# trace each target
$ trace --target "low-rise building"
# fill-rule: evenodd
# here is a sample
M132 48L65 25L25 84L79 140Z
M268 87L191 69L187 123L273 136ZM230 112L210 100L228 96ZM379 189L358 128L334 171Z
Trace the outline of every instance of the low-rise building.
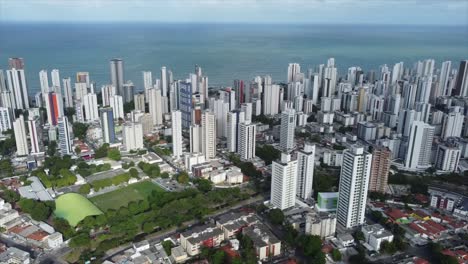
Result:
M260 223L256 224L243 229L243 235L247 236L252 240L258 257L261 261L271 257L278 256L281 252L281 241L277 238L270 232L266 226Z
M1 253L0 254L0 263L11 264L27 264L31 263L30 255L29 253L14 247L10 247L5 251Z
M194 256L199 254L201 247L216 247L220 245L224 238L224 234L222 230L218 227L212 224L196 227L189 230L180 234L180 239L181 245L186 251L189 256Z
M379 224L375 224L373 225L363 226L362 229L361 229L364 235L366 243L368 243L375 251L379 251L382 243L384 241L392 242L394 237L392 233L386 230L385 229L384 227Z
M258 219L253 214L233 213L229 213L221 216L216 221L216 226L223 230L224 236L224 241L234 237L238 233L242 232L242 229L251 225L258 222Z
M308 214L306 218L306 222L305 233L307 234L320 236L322 238L328 237L334 235L336 230L336 215L327 213L317 213L313 212Z

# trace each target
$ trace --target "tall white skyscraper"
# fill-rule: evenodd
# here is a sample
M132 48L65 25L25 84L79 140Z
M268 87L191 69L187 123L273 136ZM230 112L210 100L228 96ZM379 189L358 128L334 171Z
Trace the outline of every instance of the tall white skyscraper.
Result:
M171 112L172 130L172 143L173 157L177 159L181 157L182 157L183 151L182 130L182 120L181 111L178 110L176 111Z
M70 155L72 152L72 142L70 130L70 125L66 116L64 116L59 118L58 124L59 142L60 151L61 155Z
M288 75L287 77L288 83L294 82L298 81L296 79L297 76L301 71L300 65L297 63L289 63L288 70Z
M210 111L207 111L202 114L202 152L207 160L212 159L216 157L216 118L214 113Z
M110 106L113 110L115 120L120 118L124 119L125 115L124 116L123 101L123 97L119 95L115 95L110 98Z
M367 194L370 176L372 154L365 152L363 147L352 146L354 147L352 149L348 149L343 152L343 158L339 186L339 195L337 209L337 222L346 228L352 228L363 224L365 220L365 211L367 199Z
M139 93L134 95L134 100L135 110L136 110L140 111L144 113L145 111L145 94L143 93Z
M168 85L167 74L166 67L162 67L161 70L161 90L162 96L167 96L168 94Z
M263 114L266 115L274 115L278 114L279 110L279 104L281 100L282 102L282 98L280 98L280 86L275 84L273 86L272 81L270 76L265 76L263 80L263 96L262 100L263 106Z
M109 106L110 104L110 98L116 95L117 95L115 86L111 85L105 85L101 87L101 91L102 101L103 106Z
M296 114L294 109L286 109L286 110L282 112L281 117L280 138L280 146L283 151L287 151L293 149L294 147L294 134L296 123Z
M20 156L24 156L29 154L27 137L26 136L26 132L24 119L23 115L20 115L13 123L13 128L15 139L17 150L17 155Z
M0 132L2 132L8 130L12 128L12 116L9 108L5 107L0 107Z
M202 130L201 126L197 125L194 125L190 126L190 152L193 153L201 153L203 148L202 147Z
M26 122L28 123L28 127L30 139L31 149L31 154L37 154L43 152L43 145L42 140L40 136L42 135L42 131L39 120L37 118L35 119L31 119L31 118Z
M246 121L239 124L238 147L238 153L241 159L248 160L249 160L255 157L256 143L256 125Z
M226 133L227 143L227 150L230 152L236 152L237 150L237 125L238 121L237 116L238 118L238 113L236 112L228 112L227 115L227 129Z
M41 70L39 73L39 77L41 89L41 93L46 94L49 92L49 87L48 74L46 70Z
M63 84L63 88L65 103L65 107L73 107L74 105L73 98L73 94L71 86L71 78L65 78L62 80Z
M144 92L146 100L146 102L148 102L147 97L148 99L148 90L152 88L153 88L153 83L152 72L150 71L143 71L143 82Z
M161 91L158 89L153 88L148 90L149 97L148 102L149 100L149 112L151 115L153 119L153 123L156 125L162 125L163 123L162 101L161 95Z
M11 68L10 70L7 70L7 84L9 91L13 91L13 100L12 101L14 109L29 109L29 105L28 90L24 70L22 69Z
M441 137L445 140L450 137L459 137L461 136L464 120L464 115L460 112L460 108L457 106L458 107L454 107L453 111L447 114L444 114L443 121Z
M284 210L294 206L295 205L297 184L297 160L292 161L290 155L286 153L281 153L281 161L273 161L272 166L271 191L271 199L270 201L273 206L282 210Z
M60 74L58 69L54 69L51 71L51 75L52 87L57 87L55 88L59 90L55 92L60 92L61 94L60 88L61 90L60 79Z
M425 169L431 166L430 163L432 152L432 145L434 134L435 128L427 124L422 121L415 121L411 124L411 128L409 134L409 139L407 151L404 165L408 169Z
M127 123L123 126L122 135L123 139L123 143L127 151L141 149L144 147L143 142L143 127L141 123L130 122L132 123Z
M451 72L451 61L446 61L442 63L442 65L441 70L439 78L438 89L438 93L435 94L436 97L441 96L450 95L448 90L449 86L449 80Z
M302 199L306 200L312 198L313 177L314 173L315 153L315 146L309 143L305 143L304 149L298 151L298 155L297 159L298 163L297 176L297 196Z
M97 96L96 94L90 93L91 94L86 94L83 98L82 102L84 107L85 115L85 120L88 121L95 121L99 119L98 111Z
M241 112L245 113L244 114L245 122L251 122L252 120L252 113L253 109L252 107L252 103L245 103L241 104Z

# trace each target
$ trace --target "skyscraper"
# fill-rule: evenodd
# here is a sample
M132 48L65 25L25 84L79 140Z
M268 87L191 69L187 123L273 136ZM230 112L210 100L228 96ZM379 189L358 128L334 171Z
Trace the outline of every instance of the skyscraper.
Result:
M69 108L74 106L73 95L72 89L71 86L71 78L65 78L62 80L63 84L63 88L65 101L65 107Z
M301 71L300 65L297 63L289 63L288 70L288 74L287 79L288 83L295 82L296 82L296 77Z
M123 106L123 100L122 96L118 95L117 95L110 97L110 106L113 110L115 120L116 119L120 119L120 118L124 119L125 118Z
M149 100L148 98L149 104L149 112L153 118L153 121L154 125L162 125L163 123L162 102L161 95L161 91L158 89L153 88L148 90L149 96Z
M127 151L141 149L144 147L143 142L143 128L141 123L131 122L125 124L122 131L123 143Z
M371 166L372 154L365 152L363 147L352 146L352 149L348 149L343 152L343 161L341 171L339 186L339 195L337 209L337 222L346 228L352 228L363 224L365 219L365 211Z
M113 112L112 108L108 107L104 108L100 108L100 114L102 133L104 143L114 143L116 138L115 135L115 128L114 121Z
M89 93L84 96L82 101L83 107L84 105L85 119L87 121L95 121L99 119L98 112L97 95L92 93Z
M191 124L193 103L192 102L192 84L189 82L184 81L186 82L179 82L179 97L178 101L179 107L178 109L182 112L182 126L185 130L189 128Z
M0 107L0 132L3 132L12 128L12 116L9 108L5 107Z
M280 98L280 86L275 84L272 84L272 81L270 76L265 76L263 80L263 96L262 100L263 106L263 114L266 115L274 115L278 114L279 110L279 104L281 100L282 102L282 98Z
M444 114L443 121L441 137L445 140L450 137L460 137L462 132L464 120L464 116L460 111L460 107L456 106L457 107L453 107L452 111L448 114Z
M111 85L105 85L101 87L102 105L105 106L109 106L110 104L110 98L116 95L117 95L116 89L115 86Z
M162 96L167 96L168 94L168 85L167 74L166 67L162 67L161 70L161 91L160 91Z
M41 70L39 73L39 77L41 89L41 93L43 94L47 94L49 91L49 87L48 74L46 70Z
M295 110L293 109L286 109L286 110L282 112L281 117L280 138L280 146L283 151L288 151L293 149L294 147L294 134L296 122L296 117Z
M49 92L44 95L47 113L48 123L51 125L56 126L58 122L58 118L64 115L63 110L63 103L61 94L53 92Z
M190 126L190 152L193 153L201 153L203 148L202 147L202 129L200 125L195 124L195 125Z
M26 132L24 119L23 115L20 115L13 123L13 130L15 138L17 153L18 156L25 156L29 154L27 137L26 136Z
M297 196L304 200L310 199L312 197L313 179L314 172L315 154L315 146L309 143L305 143L304 148L298 151L297 162L298 162L297 177Z
M297 178L297 160L293 161L292 162L290 154L282 153L280 161L273 161L272 166L271 191L271 196L270 201L273 206L281 210L284 210L294 206L296 198Z
M230 152L236 152L237 150L237 131L238 117L238 113L236 112L228 112L227 115L227 133L226 131L227 137L226 135L227 141L227 150Z
M181 112L179 111L173 111L171 114L172 128L171 126L172 132L172 138L173 136L172 143L173 157L177 159L178 159L182 156L183 152L182 151L183 147L182 134L182 119Z
M202 152L207 160L212 159L216 157L216 120L215 115L213 112L209 111L205 111L202 115Z
M135 92L135 87L133 83L134 82L128 81L127 82L123 84L123 88L124 94L120 95L122 96L125 103L131 102L133 100Z
M467 96L468 96L468 60L465 60L460 62L460 64L455 84L454 91L455 89L454 95Z
M139 93L134 95L134 100L135 110L142 111L140 112L145 112L145 94L143 93Z
M151 71L143 71L143 81L144 93L146 100L147 103L148 101L148 90L152 88L153 88L153 84L152 73Z
M388 182L388 176L390 168L392 154L390 150L386 147L378 146L373 146L372 157L371 173L369 183L369 191L374 192L386 193L386 190Z
M42 130L42 128L38 119L38 118L33 119L30 117L28 121L27 120L30 139L31 149L31 154L38 154L42 152L43 152Z
M125 94L123 86L124 84L124 79L123 60L121 59L112 59L110 62L110 66L111 82L114 87L116 87L117 94L123 96Z
M56 92L61 93L60 88L61 90L60 79L60 74L58 69L53 69L51 72L52 87L54 87Z
M9 60L10 68L7 72L7 84L9 91L13 91L13 98L12 103L14 109L29 109L29 103L28 90L25 76L23 59L17 58L10 58ZM22 68L15 68L20 67Z
M70 155L72 152L72 141L70 133L70 125L66 116L62 116L64 117L60 117L58 122L59 142L60 152L62 156L65 155Z
M255 157L256 143L256 124L253 124L247 121L246 122L242 122L239 124L238 147L238 153L241 159L248 160L249 160Z
M455 141L449 141L438 145L436 156L436 159L434 165L437 169L446 172L456 172L460 160L461 152L459 147Z
M432 145L434 134L435 128L421 121L414 121L411 125L409 135L409 139L407 151L404 165L408 169L426 169L430 167L431 153Z

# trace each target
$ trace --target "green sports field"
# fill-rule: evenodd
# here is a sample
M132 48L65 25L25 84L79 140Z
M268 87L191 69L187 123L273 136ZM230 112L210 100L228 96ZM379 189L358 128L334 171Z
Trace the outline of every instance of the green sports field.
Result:
M118 209L126 206L132 201L138 201L144 199L152 193L152 191L156 191L165 192L160 187L150 181L145 181L133 184L132 184L123 188L107 193L90 198L91 202L93 203L103 211L110 209Z
M96 215L102 214L102 211L98 209L95 205L82 195L75 193L69 193L62 195L56 199L56 208L54 214L59 217L67 220L71 226L75 226L82 220L87 216Z

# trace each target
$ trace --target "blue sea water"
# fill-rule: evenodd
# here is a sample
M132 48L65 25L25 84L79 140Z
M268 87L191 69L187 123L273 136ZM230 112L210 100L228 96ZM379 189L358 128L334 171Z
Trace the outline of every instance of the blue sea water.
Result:
M115 57L123 58L125 66L125 80L132 80L140 90L142 83L142 71L151 70L154 77L159 77L161 66L166 66L174 72L175 79L187 78L188 73L193 72L195 63L200 65L209 79L210 86L230 86L235 78L249 80L256 75L271 74L274 81L283 81L286 77L287 65L291 62L299 62L303 68L313 67L324 62L330 57L335 57L340 73L345 73L349 66L360 66L365 70L378 69L379 65L386 64L392 65L396 62L402 61L411 66L415 61L428 58L435 58L438 68L443 60L452 60L457 68L460 60L468 58L468 25L462 26L318 25L260 25L238 24L177 24L133 23L69 24L47 23L40 24L26 23L0 23L0 68L8 68L8 57L23 57L25 62L30 95L39 90L38 72L42 69L60 69L61 77L74 76L77 71L89 71L92 80L96 82L98 87L109 82L109 60Z

